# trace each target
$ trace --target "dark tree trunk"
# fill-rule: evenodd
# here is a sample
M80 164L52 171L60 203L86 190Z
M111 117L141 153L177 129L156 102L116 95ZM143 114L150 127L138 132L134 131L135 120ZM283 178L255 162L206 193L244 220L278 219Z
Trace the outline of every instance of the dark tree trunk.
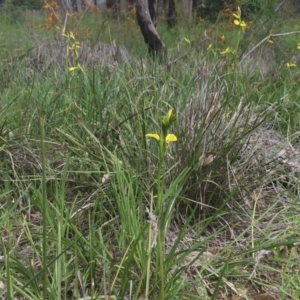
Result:
M70 4L71 4L71 8L70 8L72 12L75 11L77 11L77 1L76 0L72 0Z
M173 0L168 0L167 3L167 22L170 28L172 28L176 23L176 14L175 1Z
M166 51L165 46L158 34L150 14L148 0L136 0L136 4L137 20L141 30L144 40L148 47L149 53L153 58L157 58L162 61L166 59ZM156 9L153 13L153 16L156 16ZM150 5L152 7L156 7L154 6Z
M157 0L148 0L148 6L151 19L154 25L155 27L156 25L157 9Z
M134 7L135 9L136 4L136 0L129 0L127 1L129 10L133 9Z
M106 6L108 9L115 8L116 8L117 4L117 0L106 0Z

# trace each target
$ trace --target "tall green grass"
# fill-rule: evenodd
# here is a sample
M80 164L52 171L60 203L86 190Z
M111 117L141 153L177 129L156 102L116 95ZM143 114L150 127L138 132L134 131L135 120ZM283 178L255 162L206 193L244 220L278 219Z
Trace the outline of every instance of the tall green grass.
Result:
M279 299L299 299L297 268L298 248L298 179L297 147L299 127L296 83L299 75L298 68L287 68L285 63L297 57L298 50L295 36L283 36L268 50L274 54L263 70L252 66L262 57L264 48L259 47L240 64L240 56L220 55L224 48L213 34L208 41L199 31L205 24L178 30L179 34L169 33L164 26L159 27L169 47L169 65L160 65L141 55L140 42L133 46L130 62L86 69L82 72L63 72L59 66L42 73L34 68L30 73L25 59L7 61L7 56L1 54L0 97L0 147L1 151L0 202L1 259L4 263L0 270L0 293L10 299L17 297L28 299L102 299L109 295L114 299L205 299L232 298L248 294L251 285L260 286L269 294L268 285ZM146 133L159 132L162 118L171 107L178 117L172 129L179 141L170 145L161 162L158 144L145 138ZM0 51L13 54L26 53L33 36L18 34L16 24L4 23L13 38ZM122 28L113 21L105 20L104 39L121 42L125 38ZM228 46L241 45L240 51L247 53L262 40L241 35L241 42L229 39L232 33L228 31ZM254 277L249 281L256 255L260 250L270 250L274 256L259 260ZM25 38L18 53L14 46L15 34L17 39ZM136 39L135 33L129 34L128 41ZM282 56L282 47L289 45ZM221 23L218 33L224 30ZM210 42L213 50L207 51ZM158 196L162 205L158 208Z

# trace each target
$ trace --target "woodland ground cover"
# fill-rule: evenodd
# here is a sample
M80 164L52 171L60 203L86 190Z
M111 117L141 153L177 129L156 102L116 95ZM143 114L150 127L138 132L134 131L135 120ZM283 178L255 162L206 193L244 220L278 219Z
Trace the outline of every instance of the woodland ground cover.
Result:
M117 22L108 14L92 13L69 17L64 33L61 26L44 29L42 16L33 20L29 14L17 23L6 11L0 21L0 113L1 131L0 218L1 238L0 293L2 297L22 299L300 299L299 252L299 175L300 167L299 144L300 121L299 90L299 57L300 51L299 20L280 17L247 21L235 10L235 15L214 25L204 21L187 24L182 22L170 30L160 20L158 30L168 49L168 61L163 64L150 60L139 29L131 15Z

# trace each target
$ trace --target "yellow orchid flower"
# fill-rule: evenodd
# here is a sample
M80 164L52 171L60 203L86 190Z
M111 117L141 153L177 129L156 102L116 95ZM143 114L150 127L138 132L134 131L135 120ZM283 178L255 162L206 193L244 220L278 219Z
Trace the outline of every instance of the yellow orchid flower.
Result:
M237 12L238 13L234 13L232 14L235 18L240 19L241 19L241 11L240 7L238 7Z
M287 62L286 65L288 68L294 67L297 65L295 63L291 63Z
M247 25L244 21L234 20L234 24L241 27L242 29L246 27L247 27Z
M226 55L228 53L233 53L234 55L234 50L232 48L228 47L225 49L226 50L220 52L221 55Z
M169 109L167 114L167 118L170 120L174 115L173 110L171 109Z
M75 51L79 48L80 48L80 43L78 42L74 42L69 48L70 50Z
M161 126L161 134L151 133L146 134L146 137L153 138L159 141L160 147L161 158L163 157L169 143L177 141L177 138L175 134L169 133L168 134L168 130L171 125L175 120L176 116L172 109L169 109L166 116L162 121Z
M175 134L167 134L166 139L165 137L165 141L168 145L169 142L176 142L177 140L177 138ZM153 138L159 141L161 137L159 136L161 135L150 133L145 135L147 136L145 137Z
M233 13L232 15L236 18L234 21L234 23L235 25L241 27L239 28L243 29L248 26L247 25L243 20L242 22L241 15L241 10L239 6L238 9L237 13Z
M71 31L69 35L71 39L76 40L76 39L73 32Z
M75 66L73 67L69 67L68 71L69 69L69 72L72 72L76 70L78 68Z
M167 130L170 126L175 120L176 119L176 115L174 114L173 109L169 109L167 114L165 118L162 121L163 130Z
M230 52L230 48L228 46L225 50L220 52L221 55L224 55Z

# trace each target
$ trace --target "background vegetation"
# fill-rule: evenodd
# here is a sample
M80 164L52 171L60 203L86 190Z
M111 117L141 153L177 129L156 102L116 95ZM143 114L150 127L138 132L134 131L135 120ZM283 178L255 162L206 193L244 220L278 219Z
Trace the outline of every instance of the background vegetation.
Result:
M157 28L168 51L168 60L162 64L149 58L133 12L123 12L119 19L113 11L98 12L94 7L64 17L48 7L39 13L30 13L5 7L0 10L0 151L1 159L0 188L0 295L9 299L299 299L299 173L300 169L299 142L299 61L300 47L298 6L285 0L279 10L276 1L246 3L239 12L238 6L216 1L205 19L196 13L191 23L185 21L183 7L177 5L178 20L175 27L169 29L162 14L158 19ZM176 117L166 132L177 135L177 142L164 144L163 122L171 108ZM160 141L145 137L150 133L160 135Z

